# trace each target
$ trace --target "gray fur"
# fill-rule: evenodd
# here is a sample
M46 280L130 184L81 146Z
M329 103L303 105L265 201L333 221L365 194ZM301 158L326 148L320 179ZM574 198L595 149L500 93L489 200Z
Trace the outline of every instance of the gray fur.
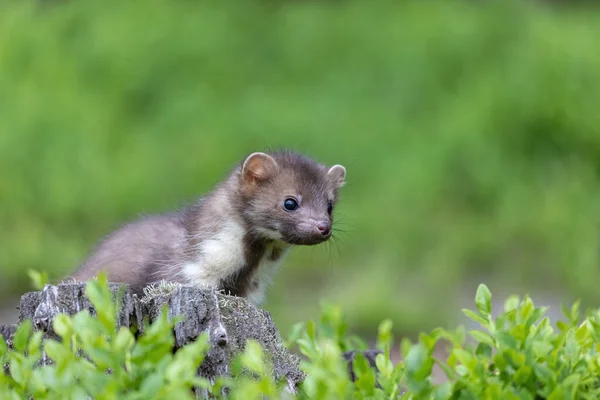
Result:
M244 229L243 241L244 256L239 265L232 266L234 273L219 277L219 288L238 296L246 296L251 289L257 286L256 270L262 259L277 260L285 248L294 245L314 245L329 240L329 235L320 234L315 228L317 222L333 223L333 215L328 213L328 203L335 205L338 199L338 191L345 179L345 169L341 167L331 169L304 156L286 151L280 151L257 157L247 165L242 162L209 194L183 210L161 215L148 216L124 225L106 237L72 276L76 281L86 281L103 271L107 273L109 281L129 284L135 293L141 294L145 286L162 281L190 284L183 271L183 266L198 259L207 240L212 239L223 233L227 223L234 222ZM293 212L285 211L282 205L287 195L298 199L301 207ZM209 264L201 268L210 268Z

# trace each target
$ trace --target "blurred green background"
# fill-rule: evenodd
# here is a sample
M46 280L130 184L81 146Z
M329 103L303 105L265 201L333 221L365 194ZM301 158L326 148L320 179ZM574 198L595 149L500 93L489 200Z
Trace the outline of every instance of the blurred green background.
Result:
M269 291L266 306L284 334L294 322L316 317L322 301L342 305L355 332L374 333L380 320L390 317L399 331L407 334L458 321L459 307L472 300L478 282L486 282L494 293L540 293L547 298L598 304L600 189L600 15L594 6L554 7L526 2L258 1L213 2L183 1L110 2L1 2L0 18L0 302L10 308L21 293L30 289L27 268L47 271L53 280L69 274L102 236L121 223L145 213L160 212L184 205L208 190L249 152L280 146L298 150L328 164L343 163L349 173L337 214L336 241L329 246L296 249Z

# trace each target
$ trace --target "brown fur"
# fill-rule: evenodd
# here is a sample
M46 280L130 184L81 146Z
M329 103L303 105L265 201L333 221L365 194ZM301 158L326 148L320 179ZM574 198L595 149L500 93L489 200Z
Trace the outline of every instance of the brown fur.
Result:
M266 153L256 153L247 158L230 173L229 177L220 184L209 194L183 210L167 214L145 217L121 227L106 237L89 257L72 276L76 280L87 280L102 271L107 272L110 281L129 283L138 294L148 284L164 280L188 284L182 268L186 263L197 262L207 242L223 234L231 223L243 227L243 260L232 268L233 274L218 277L218 286L234 295L245 296L252 290L259 286L257 269L263 259L277 261L282 255L285 248L294 245L315 245L329 239L329 235L315 229L317 222L333 225L333 215L328 213L328 202L334 207L338 200L338 191L344 183L345 171L341 166L331 169L302 155L286 151ZM282 205L287 196L296 198L300 206L296 211L286 211ZM205 265L206 272L210 273L211 265Z

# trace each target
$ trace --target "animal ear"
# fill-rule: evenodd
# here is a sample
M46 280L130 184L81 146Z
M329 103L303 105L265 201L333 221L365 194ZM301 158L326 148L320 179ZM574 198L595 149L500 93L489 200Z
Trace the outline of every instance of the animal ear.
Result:
M278 172L279 168L274 159L270 156L261 152L256 152L249 155L244 162L242 166L242 178L247 181L260 181L268 179L274 176Z
M344 166L337 164L330 168L327 174L328 178L337 186L335 187L339 188L345 185L346 170Z

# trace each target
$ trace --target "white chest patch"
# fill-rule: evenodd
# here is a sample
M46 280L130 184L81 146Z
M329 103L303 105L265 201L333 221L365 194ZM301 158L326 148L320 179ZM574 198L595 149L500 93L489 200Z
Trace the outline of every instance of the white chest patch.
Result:
M233 221L227 221L220 232L208 239L204 239L198 249L198 253L195 261L185 264L181 270L187 281L196 286L214 288L218 287L221 281L233 275L245 265L245 259L243 239L246 232L241 225ZM268 245L263 256L250 279L247 295L248 300L255 305L261 304L264 299L266 289L271 283L274 276L289 253L291 246L278 241Z
M279 269L289 253L291 246L280 242L276 242L268 246L259 264L253 277L252 278L250 288L247 294L248 301L257 306L261 304L264 300L266 288L271 284L274 276ZM274 254L278 257L273 257Z
M203 240L198 250L198 254L196 260L183 266L183 273L187 279L195 285L200 286L217 287L220 280L231 275L245 264L243 240L245 233L244 228L236 222L232 221L225 221L222 230L210 238Z

